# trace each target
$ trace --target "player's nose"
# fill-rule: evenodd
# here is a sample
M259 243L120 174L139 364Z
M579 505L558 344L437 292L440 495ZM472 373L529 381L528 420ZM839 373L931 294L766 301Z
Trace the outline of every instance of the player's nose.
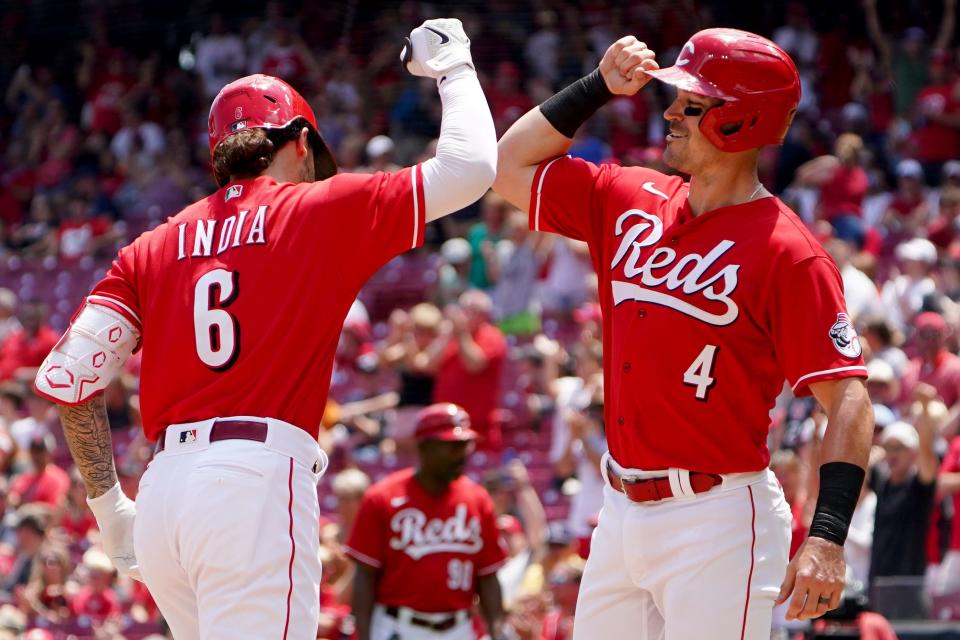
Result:
M684 119L683 110L680 104L679 97L671 103L663 113L663 117L670 122L678 122Z

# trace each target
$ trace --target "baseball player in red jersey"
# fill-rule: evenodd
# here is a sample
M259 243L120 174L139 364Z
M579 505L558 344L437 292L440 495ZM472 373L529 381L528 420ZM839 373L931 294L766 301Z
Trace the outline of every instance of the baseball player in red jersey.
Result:
M314 112L299 94L281 80L260 74L240 79L224 87L211 105L209 134L213 171L221 188L122 249L108 274L94 289L36 375L36 389L61 404L61 417L70 448L83 479L109 555L120 572L144 579L177 640L200 638L315 638L319 616L318 505L316 485L326 461L316 441L342 322L364 281L385 262L422 242L424 224L479 199L493 181L496 157L494 127L470 57L469 42L458 19L429 20L412 32L403 58L412 74L436 78L443 105L442 128L435 158L392 174L336 175L334 160L320 137ZM142 478L135 505L117 485L102 391L136 349L142 349L141 408L146 437L157 441L157 454Z
M474 640L470 611L477 593L486 624L494 638L502 637L502 594L496 572L506 559L506 552L500 540L492 499L483 487L462 474L476 436L465 409L448 402L429 406L416 417L419 467L396 472L374 485L365 495L345 550L357 563L353 602L359 640Z
M844 573L842 546L863 480L873 416L862 379L865 375L858 338L846 314L839 271L794 213L765 189L756 176L759 147L783 141L801 95L797 70L788 55L765 38L734 29L710 29L695 34L683 48L675 66L660 71L651 50L631 36L609 47L597 70L524 115L501 139L496 190L530 214L530 226L587 242L599 279L603 320L606 434L610 451L602 463L606 496L579 597L574 636L579 640L616 637L629 628L647 639L769 638L773 602L791 597L788 617L811 618L839 605ZM796 395L813 394L829 413L820 496L809 536L788 568L790 511L768 466L768 414L786 379ZM663 160L690 177L689 182L646 169L593 164L563 156L577 128L613 95L634 95L653 77L677 88L676 97L664 114L669 126Z

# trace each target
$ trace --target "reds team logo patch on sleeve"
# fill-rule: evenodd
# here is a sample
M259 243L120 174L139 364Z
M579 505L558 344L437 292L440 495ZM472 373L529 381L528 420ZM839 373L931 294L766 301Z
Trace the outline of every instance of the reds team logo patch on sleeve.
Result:
M861 354L861 347L858 335L853 327L849 317L844 313L838 313L836 322L832 326L829 331L829 335L836 349L843 355L848 358L858 358Z

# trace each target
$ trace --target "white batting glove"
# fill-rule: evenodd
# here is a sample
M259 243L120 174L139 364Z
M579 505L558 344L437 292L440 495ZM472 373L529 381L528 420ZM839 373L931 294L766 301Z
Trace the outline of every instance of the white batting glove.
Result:
M87 502L97 521L101 534L101 538L104 550L119 573L143 582L135 556L133 540L133 529L136 512L135 502L127 497L117 483L107 492L96 498L88 498Z
M470 52L470 41L464 32L461 20L453 18L427 20L412 31L401 53L401 61L410 73L416 76L439 78L457 66L465 64L475 70Z

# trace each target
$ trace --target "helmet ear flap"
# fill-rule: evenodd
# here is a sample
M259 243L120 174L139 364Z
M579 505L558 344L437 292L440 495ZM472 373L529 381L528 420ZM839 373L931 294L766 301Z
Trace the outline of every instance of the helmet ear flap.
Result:
M735 152L757 147L754 143L752 133L757 125L762 123L764 117L758 109L745 107L735 103L728 103L711 109L701 118L700 129L711 143L720 150L726 152Z

